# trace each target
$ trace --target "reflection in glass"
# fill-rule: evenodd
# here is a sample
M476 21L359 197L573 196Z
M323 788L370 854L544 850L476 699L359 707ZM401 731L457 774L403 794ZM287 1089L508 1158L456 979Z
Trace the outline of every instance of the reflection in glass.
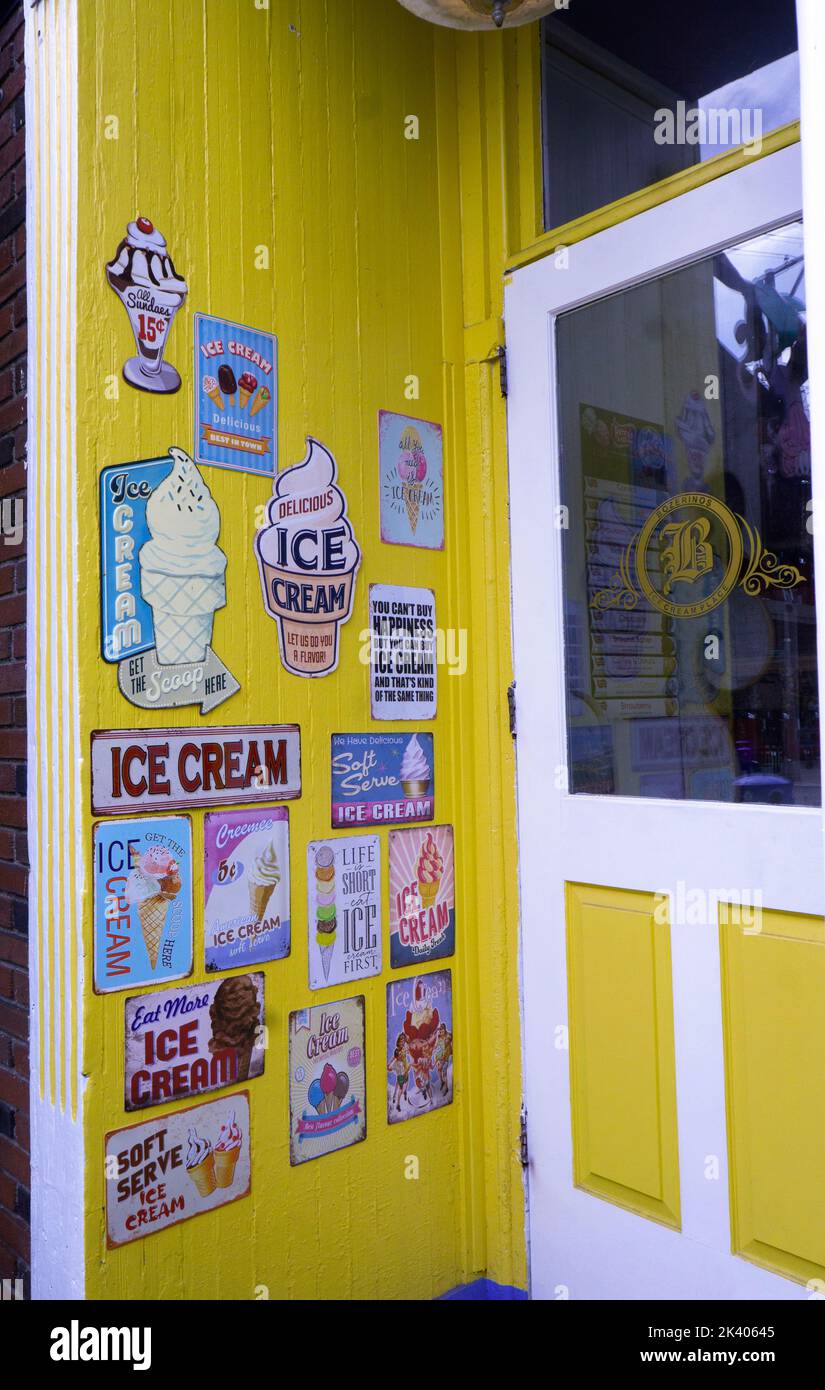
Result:
M564 557L569 754L572 792L818 806L820 789L804 266L801 223L753 239L671 274L567 314L558 323L562 501L567 509Z

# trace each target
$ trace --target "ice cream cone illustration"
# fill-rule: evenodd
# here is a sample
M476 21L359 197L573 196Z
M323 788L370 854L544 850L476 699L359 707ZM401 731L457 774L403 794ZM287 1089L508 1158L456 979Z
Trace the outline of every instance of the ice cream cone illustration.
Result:
M212 1031L209 1049L213 1054L230 1051L236 1054L236 1071L235 1082L248 1080L252 1053L262 1026L261 1007L257 989L248 974L228 978L222 981L217 990L210 1008Z
M337 470L334 458L321 443L309 438L306 459L278 474L268 509L268 524L257 533L255 543L265 607L278 624L282 663L288 671L305 676L322 676L337 667L339 628L351 615L355 576L362 557L347 516L345 497L336 484Z
M198 1136L194 1127L188 1130L188 1147L186 1161L187 1176L193 1181L200 1195L206 1197L216 1189L215 1157L209 1140Z
M259 413L268 404L271 398L271 394L267 388L262 385L257 395L250 408L250 419Z
M227 558L215 542L220 530L220 513L192 459L181 448L170 448L174 467L147 499L146 516L151 538L139 551L142 596L152 609L158 662L162 664L196 663L204 660L211 641L215 611L226 603L225 574Z
M244 409L249 399L255 392L257 388L258 382L254 375L248 372L244 372L238 380L239 396L239 404L241 409Z
M235 1169L241 1150L242 1136L233 1111L230 1115L229 1123L221 1126L219 1138L214 1150L215 1164L215 1178L217 1187L224 1188L231 1186L234 1176Z
M419 432L412 426L407 426L402 433L399 442L400 456L398 464L398 472L402 482L402 498L412 533L416 532L420 511L422 491L422 484L427 472L427 464Z
M148 218L140 217L127 225L126 235L119 244L112 261L105 265L109 285L118 296L127 312L137 348L137 356L128 359L123 368L124 379L133 386L154 393L172 393L179 389L182 380L175 368L164 360L164 352L173 321L188 292L187 284L178 274L170 257L165 239Z
M258 855L250 869L247 882L250 909L256 922L262 921L270 898L281 877L274 844L270 843L262 853Z
M438 849L433 836L429 831L419 856L417 868L418 887L423 909L431 908L437 896L443 873L443 859Z
M413 735L406 746L401 762L400 775L403 793L408 797L421 796L426 794L430 784L431 776L431 769L422 748L417 735Z
M212 376L205 376L203 379L203 389L205 393L213 402L218 409L222 411L225 409L225 403L220 391L217 379Z
M328 846L323 846L316 854L315 884L316 918L316 943L319 949L325 982L329 980L337 933L337 928L334 851Z
M156 846L142 854L136 846L132 846L131 853L132 868L126 882L126 899L137 907L141 930L151 969L155 971L166 924L170 903L182 889L179 867L167 850Z

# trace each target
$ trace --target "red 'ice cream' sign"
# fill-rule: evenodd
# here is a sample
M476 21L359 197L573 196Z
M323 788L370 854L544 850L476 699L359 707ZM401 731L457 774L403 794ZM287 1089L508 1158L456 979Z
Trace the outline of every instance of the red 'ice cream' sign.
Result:
M124 814L145 806L166 809L195 806L281 801L301 796L300 733L298 726L257 726L144 730L99 731L92 733L91 752L93 813L98 814Z

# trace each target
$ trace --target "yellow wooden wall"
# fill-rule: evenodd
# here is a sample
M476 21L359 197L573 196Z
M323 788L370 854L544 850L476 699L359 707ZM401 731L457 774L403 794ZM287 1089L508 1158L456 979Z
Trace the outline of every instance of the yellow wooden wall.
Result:
M80 709L84 809L89 805L88 747L91 729L199 721L196 709L151 718L118 694L114 669L100 660L97 491L101 467L192 444L192 319L196 309L275 331L279 339L280 462L298 462L310 431L333 449L363 557L352 620L343 630L339 672L316 682L286 676L277 657L275 624L264 615L252 546L255 508L269 496L266 481L214 468L205 470L222 515L221 544L229 557L227 607L216 615L214 647L241 681L242 691L201 723L298 722L302 730L303 797L290 805L293 955L265 966L270 1044L264 1077L251 1084L253 1197L114 1251L104 1248L103 1135L123 1123L123 993L98 998L91 993L91 907L87 872L83 914L87 1292L93 1298L250 1298L265 1284L273 1297L431 1298L480 1274L519 1287L526 1283L522 1181L518 1158L520 1076L514 763L504 697L511 678L505 415L491 356L500 338L503 273L509 252L538 233L537 27L517 35L459 36L418 21L389 0L212 0L86 0L79 6L78 261L77 331ZM289 1166L286 1031L288 1010L313 1002L306 981L306 842L329 831L331 732L370 728L368 670L356 658L371 581L433 587L439 626L468 629L469 667L462 678L441 671L435 731L437 819L456 825L458 925L454 973L456 1101L450 1109L389 1129L385 1119L385 986L392 972L366 981L368 1133L366 1143L295 1169ZM132 349L127 320L103 273L128 220L140 213L156 221L191 289L166 351L185 379L179 395L156 399L121 384L117 400L105 388ZM446 541L444 553L385 546L379 540L376 414L381 407L444 422ZM203 913L196 891L194 979L203 978ZM195 864L202 851L203 812L194 811ZM407 375L420 378L420 399L404 400ZM420 1158L420 1180L403 1177L408 1154ZM77 842L91 846L91 817L84 811ZM408 114L419 117L419 140L404 139ZM254 267L260 246L270 248L269 270ZM381 833L386 887L387 831Z

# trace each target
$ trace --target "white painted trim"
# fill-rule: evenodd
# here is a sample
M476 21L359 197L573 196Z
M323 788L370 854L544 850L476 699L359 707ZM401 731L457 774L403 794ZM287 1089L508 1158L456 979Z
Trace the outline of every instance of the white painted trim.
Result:
M724 1068L719 991L718 930L672 929L682 1230L679 1234L573 1187L568 1052L554 1047L554 1030L567 1023L564 881L579 881L666 892L676 880L679 858L673 842L674 814L692 841L701 833L707 882L720 887L730 882L727 851L736 865L732 882L764 884L764 905L814 913L823 910L821 813L750 806L569 795L553 786L556 770L566 768L562 554L554 519L559 501L555 318L564 311L686 264L734 242L800 216L800 149L794 145L572 246L562 268L553 254L514 273L505 293L509 378L508 404L514 659L518 699L518 818L524 997L524 1078L530 1125L531 1276L536 1297L611 1298L805 1298L805 1288L731 1255L727 1200ZM723 1170L715 1185L703 1180L702 1154L717 1154ZM779 824L794 828L794 836L774 834ZM816 872L799 873L799 863L817 865Z
M31 874L29 903L32 1298L82 1298L85 1292L83 1086L80 1064L82 1037L83 964L81 931L83 856L79 854L77 881L61 881L49 866L81 811L78 658L65 625L67 606L78 592L76 506L74 326L76 283L77 169L77 0L57 0L25 11L28 359L28 583L27 587L28 821L30 861L44 872ZM53 651L53 685L50 690L37 671L45 644ZM68 1078L74 1039L76 1115L61 1078ZM69 980L72 947L77 946L77 978ZM49 922L54 925L54 953L50 956L46 947ZM50 1057L56 1058L54 1094L50 1082ZM45 1086L41 1095L41 1061L45 1067Z

